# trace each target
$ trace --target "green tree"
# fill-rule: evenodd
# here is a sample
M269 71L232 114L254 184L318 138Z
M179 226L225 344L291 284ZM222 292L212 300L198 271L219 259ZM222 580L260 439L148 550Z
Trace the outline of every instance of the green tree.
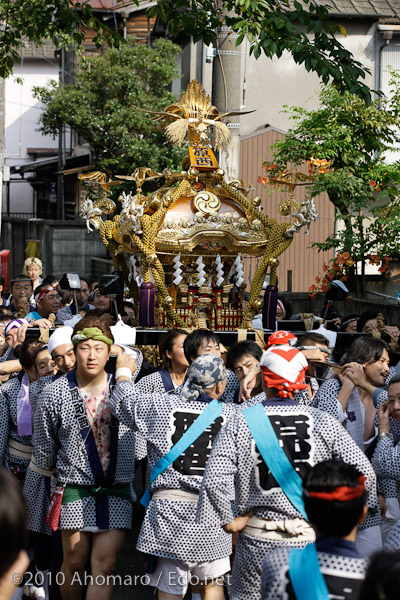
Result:
M136 106L154 111L162 110L176 99L167 89L174 78L179 75L176 64L176 57L181 49L166 39L158 39L151 48L130 40L119 49L109 49L101 56L90 58L82 62L74 84L64 86L54 81L47 87L34 87L34 95L46 105L40 118L40 127L43 133L56 136L61 125L69 125L90 145L98 169L110 173L124 174L132 172L135 167L149 165L155 170L178 165L183 151L170 145L165 135L158 130L153 116L136 109Z
M333 82L339 90L356 94L367 103L371 102L370 89L361 81L368 71L343 46L336 37L339 33L346 34L344 27L332 20L326 6L311 0L294 1L290 0L159 0L156 6L148 10L152 14L156 14L166 23L171 34L179 35L183 32L192 36L195 41L202 40L207 43L214 43L216 36L217 28L226 24L239 34L237 44L247 38L250 44L250 52L258 59L262 52L268 57L281 56L284 50L289 51L296 63L303 64L308 71L315 71L325 84Z
M75 2L71 0L51 0L47 3L40 0L0 0L0 77L7 77L13 72L13 64L19 60L18 52L26 41L39 45L49 38L57 47L82 46L85 38L85 27L94 31L93 41L99 48L105 43L119 45L120 37L95 16L87 0Z
M337 34L345 32L344 28L331 20L327 8L313 0L237 0L160 0L149 11L159 16L168 26L169 34L181 36L183 32L197 41L202 40L209 44L215 41L217 27L226 24L239 34L237 44L247 38L250 44L250 51L257 59L263 52L267 57L281 56L284 50L289 51L297 63L303 64L308 71L315 71L325 84L332 81L340 91L346 90L358 95L368 103L371 101L370 90L362 81L367 71L337 39ZM84 39L84 27L95 30L94 41L100 47L106 42L114 46L122 43L121 38L111 30L93 13L88 0L52 0L46 3L39 0L0 0L0 21L3 25L0 32L0 76L5 77L12 73L13 63L18 60L18 51L25 39L39 45L44 39L51 39L56 46L82 46ZM134 0L123 5L139 5L141 0ZM123 3L116 1L115 7Z
M357 96L347 93L341 94L332 86L325 87L320 94L320 108L316 110L294 107L286 109L295 123L283 140L277 142L272 146L273 162L266 165L269 177L278 177L285 173L295 170L309 161L310 172L314 174L315 179L308 189L313 198L325 191L336 208L336 218L341 224L336 233L323 242L315 245L322 250L334 249L339 253L349 254L350 264L361 261L364 269L365 261L369 256L380 257L400 254L399 218L400 214L399 186L400 182L400 163L388 164L385 159L385 153L393 148L400 140L399 130L400 122L400 77L393 75L390 97L382 96L367 107Z

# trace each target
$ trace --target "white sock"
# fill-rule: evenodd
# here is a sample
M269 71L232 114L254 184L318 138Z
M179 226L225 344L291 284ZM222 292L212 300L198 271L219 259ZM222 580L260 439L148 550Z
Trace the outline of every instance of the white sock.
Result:
M35 597L38 598L47 600L49 596L48 586L49 586L49 569L43 570L39 570L36 566L36 572L37 574L36 581L38 585L35 588L36 593L34 593Z

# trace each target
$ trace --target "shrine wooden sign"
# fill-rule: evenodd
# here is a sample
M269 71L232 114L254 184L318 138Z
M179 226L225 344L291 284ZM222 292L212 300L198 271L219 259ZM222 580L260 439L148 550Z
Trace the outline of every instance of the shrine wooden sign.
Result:
M193 167L201 171L215 170L219 168L217 160L211 148L212 147L194 147L190 146L189 149L189 155L191 167Z

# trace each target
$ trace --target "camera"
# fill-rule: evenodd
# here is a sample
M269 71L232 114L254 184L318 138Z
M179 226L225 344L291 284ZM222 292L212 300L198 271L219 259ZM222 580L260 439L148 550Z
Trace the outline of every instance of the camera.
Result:
M41 328L37 327L28 327L26 331L25 338L25 340L39 340L42 330ZM49 331L49 335L50 337L55 330L55 328L51 328L47 331Z

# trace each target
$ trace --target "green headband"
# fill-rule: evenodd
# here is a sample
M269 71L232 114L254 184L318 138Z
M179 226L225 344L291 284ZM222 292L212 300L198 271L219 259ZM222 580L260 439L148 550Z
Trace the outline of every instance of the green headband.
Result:
M111 346L114 342L109 338L97 327L89 327L77 332L72 338L72 342L74 346L83 341L90 339L92 339L97 341L101 341Z

